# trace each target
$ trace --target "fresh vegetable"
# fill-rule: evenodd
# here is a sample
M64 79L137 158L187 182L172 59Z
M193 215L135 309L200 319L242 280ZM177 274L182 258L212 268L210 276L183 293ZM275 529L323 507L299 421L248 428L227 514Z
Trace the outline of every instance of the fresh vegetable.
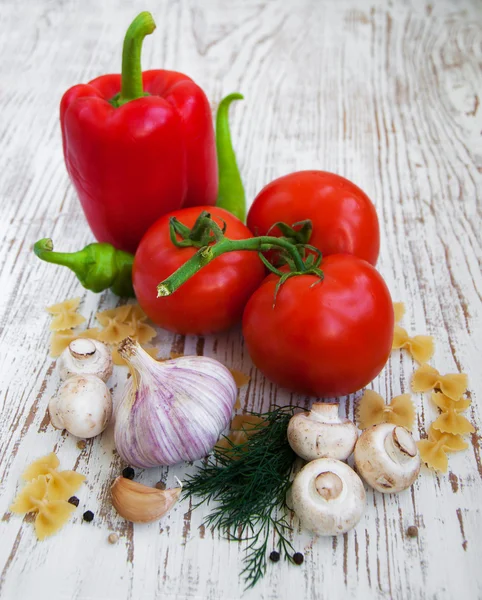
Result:
M108 380L112 373L113 366L111 353L105 344L96 340L88 338L79 338L72 341L67 348L63 351L58 360L56 366L60 379L64 380L74 375L95 375L105 382Z
M142 73L140 59L143 39L156 28L151 13L143 12L136 17L128 29L124 41L122 61L122 74L104 75L86 84L76 85L66 92L61 100L60 111L64 155L67 169L78 194L89 224L98 241L107 242L124 251L134 252L144 233L161 215L184 206L213 205L217 197L218 181L215 139L210 106L204 92L187 76L174 71L153 70Z
M357 442L354 454L357 471L370 486L382 493L395 493L403 491L412 485L420 473L421 461L417 446L409 431L403 427L385 423L371 427L363 432Z
M304 412L295 414L290 421L288 428L288 442L297 455L307 461L319 458L332 458L345 461L353 452L357 438L357 429L353 422L348 419L339 416L339 405L328 403L314 403L308 413Z
M83 250L72 253L64 253L54 252L52 240L47 237L36 242L33 247L34 252L41 260L70 268L76 275L83 286L87 289L97 293L110 288L117 296L134 296L134 291L132 285L132 267L134 260L134 255L114 248L111 244L103 243L93 243L86 246Z
M211 227L212 221L197 207L171 213L161 218L152 226L143 238L136 254L133 270L133 283L138 302L144 311L155 324L178 333L208 334L224 330L240 321L246 302L265 277L265 270L257 256L251 253L237 252L226 254L209 264L203 271L195 274L175 296L158 298L156 292L157 284L172 274L198 252L206 252L214 240ZM253 237L246 226L230 213L220 208L205 207L220 226L225 225L227 234L236 241Z
M353 254L375 265L378 257L380 241L378 220L374 206L366 194L354 184L339 175L322 171L300 171L279 178L271 182L257 195L249 211L247 225L254 235L285 235L278 227L273 227L280 221L289 225L294 225L307 219L311 220L313 229L309 243L318 248L324 256L341 253Z
M237 389L230 371L216 360L201 356L187 356L163 362L156 361L131 339L127 338L119 345L119 353L126 361L132 375L128 380L120 403L116 411L114 436L116 448L123 459L134 466L145 468L161 465L172 465L184 461L192 461L205 457L215 445L221 433L229 425L237 395Z
M205 525L221 531L232 541L249 540L243 573L248 588L253 587L266 572L268 548L275 532L286 558L291 561L291 554L294 550L288 537L291 529L284 514L285 498L290 485L290 474L296 456L289 445L287 438L287 427L295 407L275 407L269 413L250 413L260 421L250 429L246 441L240 444L230 444L228 448L215 447L214 454L199 466L194 475L188 476L183 489L184 496L198 501L194 508L206 502L216 501L215 505L204 520Z
M366 506L366 496L362 481L356 473L345 463L338 460L327 458L319 458L308 463L294 478L291 493L293 508L303 527L320 535L327 536L339 535L345 533L351 529L360 521Z
M57 393L50 401L48 408L52 425L58 429L65 429L74 436L85 438L90 438L99 434L106 428L112 413L112 400L109 390L104 382L94 375L73 375L64 381Z
M238 93L233 93L224 98L221 102L218 108L216 120L216 144L218 161L219 181L219 188L216 206L226 209L237 217L244 223L246 218L246 204L243 183L241 178L232 144L229 126L228 112L230 105L233 100L242 100L243 96Z
M118 514L130 522L141 523L150 522L161 519L173 506L178 501L182 486L171 489L161 490L144 485L123 477L117 477L111 487L111 493L112 503Z
M393 332L393 306L387 286L378 272L367 262L351 255L332 255L323 260L321 267L323 271L323 281L316 275L304 274L292 276L281 285L273 308L273 299L280 282L279 275L271 274L251 297L243 314L243 332L247 349L255 365L270 379L279 385L301 393L321 397L333 397L352 393L364 387L378 375L390 356Z

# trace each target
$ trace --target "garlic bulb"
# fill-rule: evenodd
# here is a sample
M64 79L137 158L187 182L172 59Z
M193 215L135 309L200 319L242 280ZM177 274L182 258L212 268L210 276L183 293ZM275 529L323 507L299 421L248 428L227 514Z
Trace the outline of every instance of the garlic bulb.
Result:
M144 468L162 465L173 465L183 461L192 461L205 457L215 445L221 433L229 425L237 395L236 384L229 370L216 360L200 356L187 356L163 362L157 362L129 337L119 345L119 352L128 364L132 377L127 381L123 396L116 411L115 432L115 445L122 458L131 465Z

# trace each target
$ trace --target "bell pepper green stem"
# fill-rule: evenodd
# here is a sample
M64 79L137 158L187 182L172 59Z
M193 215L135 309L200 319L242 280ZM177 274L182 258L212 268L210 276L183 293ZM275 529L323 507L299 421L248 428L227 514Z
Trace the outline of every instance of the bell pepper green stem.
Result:
M119 95L113 99L114 106L121 106L126 103L146 95L143 89L141 62L141 57L142 45L145 37L153 32L156 27L153 17L149 12L142 12L132 22L127 31L124 39L122 59L122 69L121 90Z
M158 297L169 296L206 265L219 256L227 252L240 251L251 251L264 252L276 248L281 248L289 253L298 272L303 273L306 269L300 254L295 245L288 241L281 238L269 236L259 236L259 237L237 240L232 240L224 237L214 244L199 249L192 257L170 276L157 286Z
M223 99L219 105L216 118L216 143L219 178L219 187L216 205L227 210L244 222L246 217L246 206L245 193L235 154L232 143L229 125L229 108L233 100L241 100L245 98L239 93L232 93Z
M74 272L83 286L92 291L98 293L110 288L116 295L129 297L134 295L132 283L132 268L134 256L128 253L114 248L111 244L103 243L93 243L88 245L82 250L72 253L54 252L52 239L46 238L40 240L33 245L34 254L43 261L67 267Z

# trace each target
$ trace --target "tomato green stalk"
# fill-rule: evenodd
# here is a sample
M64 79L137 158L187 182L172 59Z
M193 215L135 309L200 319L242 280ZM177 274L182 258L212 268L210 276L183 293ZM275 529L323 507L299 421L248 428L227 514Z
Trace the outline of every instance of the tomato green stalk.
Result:
M68 267L75 273L81 283L85 288L97 293L109 288L118 296L135 296L132 284L132 269L134 258L132 254L116 249L109 243L93 243L88 245L82 250L72 253L53 252L53 244L51 239L45 237L34 244L33 250L37 257L46 262Z
M138 98L148 95L143 89L141 61L141 54L144 38L155 30L156 25L152 16L149 12L142 12L133 20L126 33L123 44L122 65L121 90L110 102L113 106L118 107Z
M214 244L201 246L194 256L193 256L176 271L157 286L157 294L159 298L171 295L201 269L218 257L226 252L243 251L255 251L259 253L260 258L269 269L280 277L280 285L290 276L305 274L315 274L322 279L323 275L319 268L321 261L321 255L317 249L307 245L302 246L313 251L318 257L314 262L312 258L304 262L299 250L300 245L292 243L288 239L271 236L262 236L239 240L232 240L224 236L224 231L212 220L207 212L202 212L193 230L202 231L201 239L206 239L206 232L210 232L212 236L209 240L214 240ZM270 264L261 253L276 249L282 251L291 267L291 271L281 272ZM180 234L179 222L174 217L171 221L171 238L175 244L181 247L186 245L186 239L176 240L176 233Z
M216 143L219 178L219 185L216 206L226 209L237 217L244 223L246 218L246 206L245 193L241 177L232 143L229 125L229 108L233 100L241 100L245 98L239 93L232 93L223 99L220 103L217 111L216 120Z

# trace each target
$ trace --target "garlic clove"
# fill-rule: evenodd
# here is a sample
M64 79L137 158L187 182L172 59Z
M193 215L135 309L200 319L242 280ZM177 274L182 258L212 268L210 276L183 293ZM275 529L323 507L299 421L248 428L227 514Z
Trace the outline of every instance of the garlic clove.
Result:
M129 521L136 523L144 523L158 520L164 516L174 505L178 501L182 487L163 490L152 488L131 480L121 477L117 477L111 487L112 504L121 517Z
M94 375L106 382L112 374L113 365L111 352L107 346L100 341L89 338L78 338L73 340L60 356L57 362L57 369L61 380L65 380L74 375Z

